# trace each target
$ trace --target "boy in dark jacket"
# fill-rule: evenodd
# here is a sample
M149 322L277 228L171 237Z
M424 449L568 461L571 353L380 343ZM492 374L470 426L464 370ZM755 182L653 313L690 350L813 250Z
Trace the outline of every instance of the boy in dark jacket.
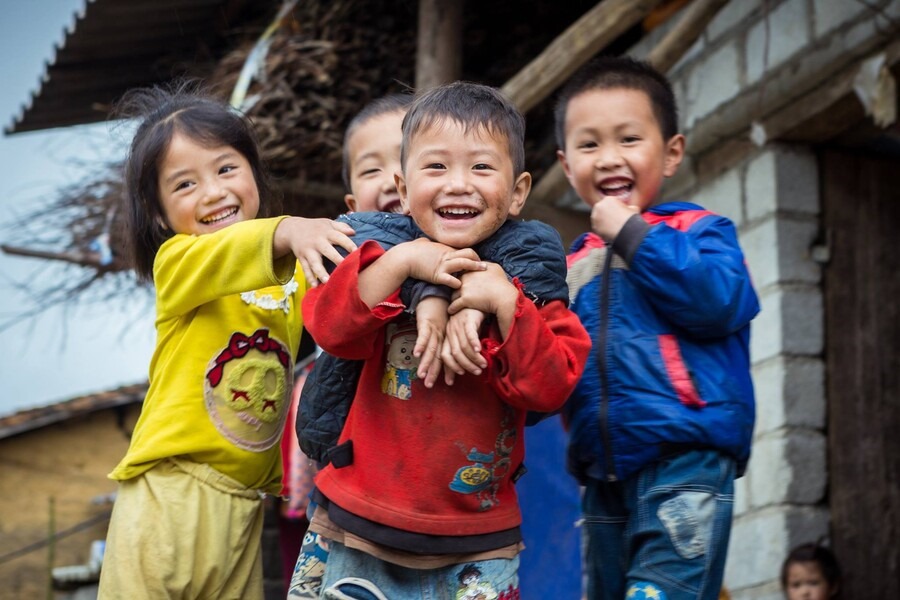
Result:
M686 201L655 205L664 179L675 173L684 155L685 137L678 133L676 105L669 81L647 64L625 58L602 57L586 65L562 88L555 113L558 157L573 188L591 208L591 231L577 239L568 260L571 304L594 342L585 372L563 412L570 430L569 469L586 486L583 500L589 597L593 599L652 598L675 600L717 599L722 581L732 515L734 478L742 473L748 459L754 419L754 402L748 349L750 322L760 309L732 222Z

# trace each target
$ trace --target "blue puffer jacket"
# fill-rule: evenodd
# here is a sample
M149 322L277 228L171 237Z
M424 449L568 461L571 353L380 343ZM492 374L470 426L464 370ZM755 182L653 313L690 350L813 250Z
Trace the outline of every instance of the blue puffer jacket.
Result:
M741 474L748 460L755 413L749 356L750 322L760 308L732 222L688 202L660 204L628 220L609 251L598 235L584 234L573 244L569 259L570 308L579 315L593 342L585 372L562 413L570 430L568 469L583 483L587 477L610 481L626 479L665 454L693 448L716 448L736 458Z

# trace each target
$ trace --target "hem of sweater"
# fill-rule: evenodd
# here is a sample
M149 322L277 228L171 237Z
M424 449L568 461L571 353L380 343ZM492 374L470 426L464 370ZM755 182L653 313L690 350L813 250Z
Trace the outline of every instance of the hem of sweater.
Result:
M447 533L453 529L436 533L424 533L406 528L396 527L355 514L332 501L317 487L313 493L313 500L320 506L328 510L329 520L343 529L374 543L413 554L457 554L483 552L511 545L523 541L519 526L465 534Z
M309 531L353 549L367 554L377 559L411 569L436 569L466 563L497 559L512 560L526 547L522 541L510 545L483 552L450 554L415 554L379 545L345 530L331 521L327 510L318 505L309 526Z

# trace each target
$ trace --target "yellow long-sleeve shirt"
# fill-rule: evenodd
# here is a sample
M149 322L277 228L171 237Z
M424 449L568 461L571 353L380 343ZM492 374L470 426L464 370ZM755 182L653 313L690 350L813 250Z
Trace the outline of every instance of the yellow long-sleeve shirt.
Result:
M273 234L281 218L244 221L211 234L199 236L177 235L162 245L154 263L157 341L150 367L150 386L127 453L109 477L121 481L140 475L166 457L179 456L208 465L251 488L276 493L280 490L282 468L279 444L290 397L294 359L299 346L302 324L300 302L308 286L291 254L275 261L272 254Z

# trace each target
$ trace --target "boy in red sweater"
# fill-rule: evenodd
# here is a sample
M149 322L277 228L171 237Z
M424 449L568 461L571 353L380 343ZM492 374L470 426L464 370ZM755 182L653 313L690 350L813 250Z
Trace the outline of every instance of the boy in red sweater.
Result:
M526 411L551 412L560 408L580 376L591 343L576 317L558 300L537 307L497 264L482 262L471 247L491 237L509 217L517 217L530 190L531 177L524 169L524 118L495 88L460 82L433 89L416 99L403 122L402 173L396 178L403 205L428 238L402 243L387 251L369 241L339 264L328 283L311 291L302 305L308 329L325 351L345 358L366 360L357 392L339 442L340 454L316 478L319 505L310 529L335 541L325 572L324 597L418 597L426 589L453 597L475 588L489 598L518 598L517 556L521 548L520 514L513 484L523 460L523 429ZM451 287L455 292L447 314L466 317L451 319L445 344L440 328L419 331L400 300L398 290L408 277ZM426 388L418 364L420 349L440 347L446 376Z

